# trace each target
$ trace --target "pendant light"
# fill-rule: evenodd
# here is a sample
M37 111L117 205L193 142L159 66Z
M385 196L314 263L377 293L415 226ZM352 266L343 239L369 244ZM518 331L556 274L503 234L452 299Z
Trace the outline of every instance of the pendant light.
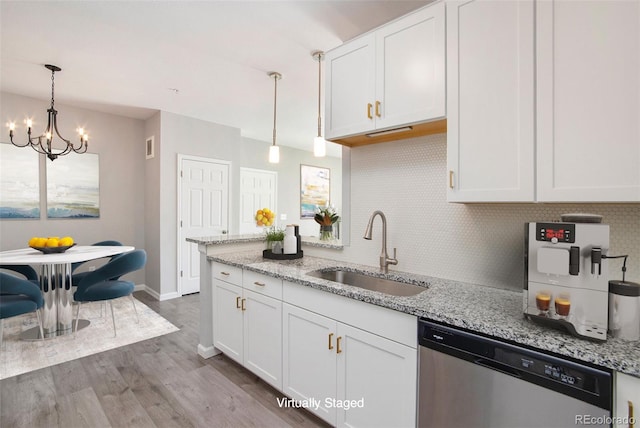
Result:
M273 126L273 142L270 147L269 154L269 163L279 163L279 146L276 145L276 118L277 96L277 81L281 79L282 75L277 72L271 72L267 74L274 79L274 113L273 117L274 121Z
M321 133L322 129L321 114L321 63L324 57L324 52L320 51L316 51L312 53L312 57L318 62L318 126L318 135L314 139L314 157L322 157L326 156L326 142Z

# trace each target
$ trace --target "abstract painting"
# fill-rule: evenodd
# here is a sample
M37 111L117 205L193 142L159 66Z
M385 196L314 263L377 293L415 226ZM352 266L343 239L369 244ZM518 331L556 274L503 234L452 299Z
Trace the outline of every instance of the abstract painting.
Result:
M81 154L72 153L47 162L47 218L99 218L99 155L87 153Z
M0 144L0 219L40 219L39 154L32 149L27 147L23 148L17 147L11 144Z
M314 218L316 208L326 206L330 200L330 169L320 167L305 165L301 165L301 181L300 188L301 194L300 198L301 208L301 219Z

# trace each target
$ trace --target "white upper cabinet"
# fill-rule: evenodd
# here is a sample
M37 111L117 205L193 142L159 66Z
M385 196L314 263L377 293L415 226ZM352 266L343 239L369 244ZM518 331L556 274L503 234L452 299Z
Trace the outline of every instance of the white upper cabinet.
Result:
M545 1L537 2L536 12L537 32L537 171L538 200L543 202L558 201L593 201L597 202L624 201L640 201L640 1Z
M534 19L533 0L514 1L473 0L447 2L447 124L448 202L532 202L534 198Z
M347 43L327 53L326 60L325 134L327 139L336 139L445 117L445 54L444 3L438 3L417 11Z
M471 0L447 2L448 193L449 202L640 202L640 0L616 1L546 0L534 1Z

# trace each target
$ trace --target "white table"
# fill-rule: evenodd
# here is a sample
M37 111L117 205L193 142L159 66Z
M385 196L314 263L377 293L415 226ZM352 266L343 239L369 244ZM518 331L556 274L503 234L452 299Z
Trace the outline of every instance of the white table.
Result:
M43 317L43 329L45 338L68 334L72 333L73 322L72 305L73 299L71 271L71 264L117 255L134 250L133 246L75 246L62 253L44 254L38 250L27 248L0 252L0 264L13 265L41 265L40 286L44 298ZM24 331L22 335L22 339L39 339L39 327ZM79 320L78 330L89 325L89 320Z

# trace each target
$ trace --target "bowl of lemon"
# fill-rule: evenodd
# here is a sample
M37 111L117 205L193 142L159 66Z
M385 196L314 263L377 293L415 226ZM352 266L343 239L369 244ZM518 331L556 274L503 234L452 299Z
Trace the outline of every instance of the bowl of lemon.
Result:
M33 237L29 240L28 245L32 248L37 250L45 254L63 253L75 245L73 238L69 236L61 237Z

